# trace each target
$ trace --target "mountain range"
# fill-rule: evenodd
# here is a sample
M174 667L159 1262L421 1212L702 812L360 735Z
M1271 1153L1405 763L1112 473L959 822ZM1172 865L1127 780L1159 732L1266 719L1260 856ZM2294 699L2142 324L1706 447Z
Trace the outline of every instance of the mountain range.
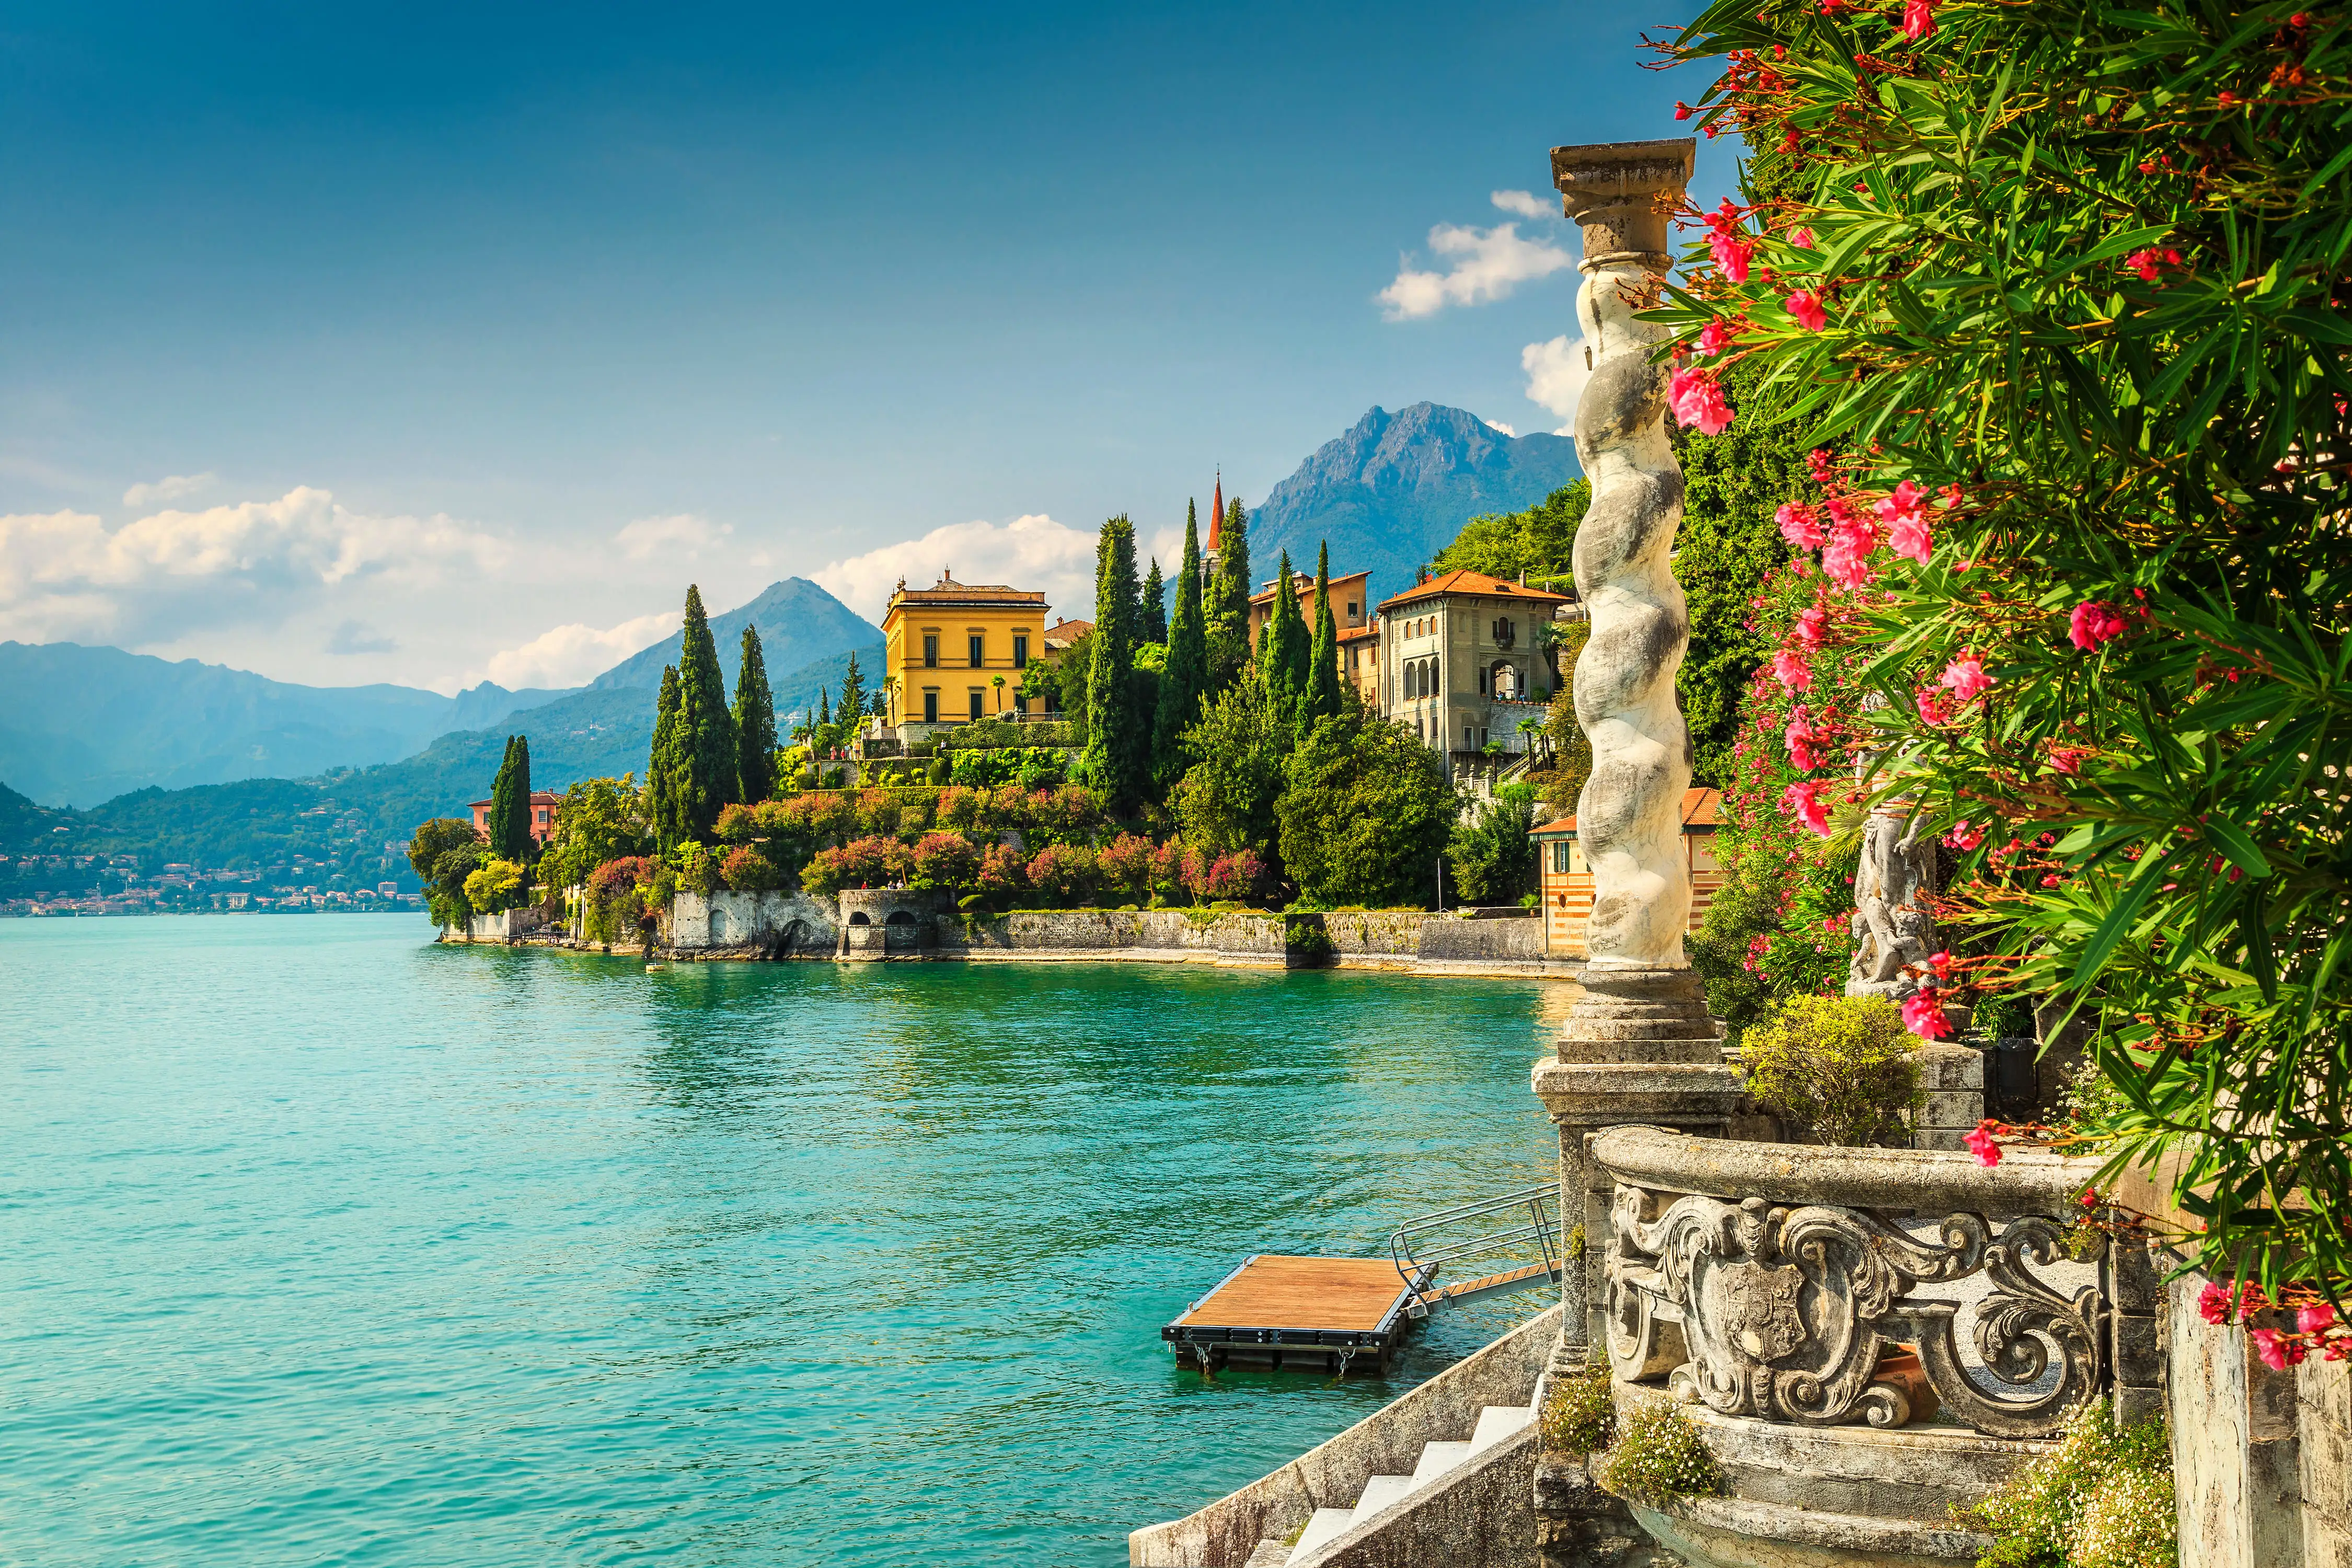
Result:
M140 837L139 825L187 815L168 793L202 791L206 810L267 816L285 800L331 798L395 837L427 816L455 813L487 790L510 729L530 734L535 785L559 790L582 778L642 770L650 742L654 691L682 645L676 635L616 663L581 689L510 691L488 682L453 697L392 685L320 689L189 660L175 663L107 647L0 643L0 777L25 808L93 807L126 838ZM1579 474L1572 441L1550 435L1510 436L1460 410L1423 402L1391 413L1374 406L1346 433L1319 447L1250 515L1253 574L1269 580L1285 548L1298 569L1311 571L1318 542L1329 541L1334 572L1370 570L1372 600L1402 591L1472 515L1528 507ZM878 672L882 634L815 584L794 576L772 584L747 604L711 617L712 631L731 686L742 626L757 624L780 710L800 709L820 687L836 689L851 653ZM258 787L263 780L307 779L310 795Z
M1321 447L1249 514L1249 544L1253 574L1260 583L1273 580L1286 549L1297 571L1314 571L1318 543L1328 541L1334 574L1369 570L1371 604L1403 591L1472 516L1528 509L1581 474L1572 439L1549 434L1507 435L1465 411L1423 402L1391 413L1375 405L1349 431Z

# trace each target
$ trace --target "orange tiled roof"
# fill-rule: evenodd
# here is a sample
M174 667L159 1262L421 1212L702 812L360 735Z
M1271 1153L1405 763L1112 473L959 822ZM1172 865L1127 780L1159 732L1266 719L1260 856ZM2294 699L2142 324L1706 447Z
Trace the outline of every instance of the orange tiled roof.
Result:
M1709 787L1693 787L1686 790L1683 799L1681 815L1685 827L1712 830L1720 825L1721 791ZM1532 829L1531 834L1539 835L1560 831L1575 832L1578 820L1573 813Z
M1293 578L1297 594L1303 595L1311 595L1314 580L1313 574L1294 571ZM1270 582L1252 595L1250 601L1252 605L1271 605L1275 593L1274 584ZM1335 588L1349 582L1369 578L1369 569L1335 576L1329 578L1329 585Z
M1086 620L1066 618L1045 629L1042 637L1047 646L1067 646L1090 634L1094 624Z
M1451 594L1469 594L1522 598L1538 603L1556 605L1574 602L1570 596L1536 588L1461 568L1420 584L1383 602L1378 608L1384 612L1393 606L1414 601Z
M1380 631L1377 622L1360 626L1339 628L1338 640L1342 643L1361 639L1378 640Z

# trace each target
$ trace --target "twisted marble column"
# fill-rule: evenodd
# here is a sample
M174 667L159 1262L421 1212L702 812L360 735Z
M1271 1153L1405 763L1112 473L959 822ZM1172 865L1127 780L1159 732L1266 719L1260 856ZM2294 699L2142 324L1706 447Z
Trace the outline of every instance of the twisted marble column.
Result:
M1589 1161L1583 1138L1597 1128L1639 1122L1719 1133L1727 1129L1740 1093L1682 944L1692 897L1682 831L1682 801L1690 781L1690 749L1675 683L1689 637L1685 604L1670 565L1685 488L1664 429L1669 371L1652 358L1665 331L1633 318L1655 304L1670 260L1666 227L1692 174L1695 142L1688 139L1554 149L1554 180L1584 239L1579 314L1591 373L1576 414L1576 440L1593 499L1574 541L1574 577L1593 629L1574 672L1575 710L1593 750L1592 772L1578 804L1578 838L1595 888L1580 991L1560 1030L1556 1060L1538 1063L1533 1086L1560 1128L1564 1217L1583 1226L1586 1255L1568 1271L1562 1359L1576 1362L1604 1328L1595 1284L1609 1225L1606 1175Z

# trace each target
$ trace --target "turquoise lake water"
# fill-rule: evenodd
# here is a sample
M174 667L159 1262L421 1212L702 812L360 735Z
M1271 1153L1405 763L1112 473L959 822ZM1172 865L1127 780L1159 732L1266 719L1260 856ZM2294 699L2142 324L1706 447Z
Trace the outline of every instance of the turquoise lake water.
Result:
M1129 1529L1191 1511L1330 1435L1544 1304L1536 1295L1433 1318L1388 1379L1181 1371L1157 1332L1250 1251L1378 1253L1399 1218L1550 1176L1553 1140L1527 1078L1565 995L1557 984L1115 965L713 964L670 967L530 951L433 948L417 916L0 921L0 1563L58 1564L1123 1564Z

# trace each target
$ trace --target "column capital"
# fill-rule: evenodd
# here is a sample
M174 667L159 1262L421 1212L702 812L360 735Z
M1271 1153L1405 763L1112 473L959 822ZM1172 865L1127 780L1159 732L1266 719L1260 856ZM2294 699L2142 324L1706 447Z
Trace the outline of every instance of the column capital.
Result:
M1666 240L1666 220L1682 204L1695 168L1696 138L1671 139L1555 147L1550 153L1555 186L1562 195L1564 214L1586 231L1580 268L1588 272L1613 263L1636 262L1654 271L1664 271L1670 258Z

